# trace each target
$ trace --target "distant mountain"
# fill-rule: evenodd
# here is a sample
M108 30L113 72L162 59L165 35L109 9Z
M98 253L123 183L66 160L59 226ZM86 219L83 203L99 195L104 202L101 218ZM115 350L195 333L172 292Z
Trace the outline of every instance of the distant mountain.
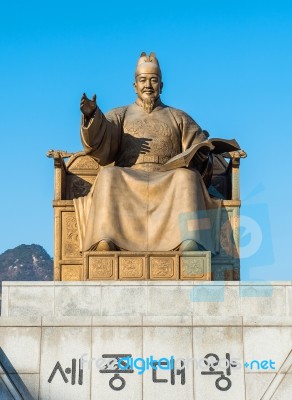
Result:
M13 249L9 249L0 255L0 281L13 281L17 280L30 281L48 281L53 279L53 260L44 249L42 246L34 244L28 245L23 244Z

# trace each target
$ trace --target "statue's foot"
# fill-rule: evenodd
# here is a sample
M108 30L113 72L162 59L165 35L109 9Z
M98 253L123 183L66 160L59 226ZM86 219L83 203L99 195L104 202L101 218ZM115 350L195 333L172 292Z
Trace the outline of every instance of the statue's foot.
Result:
M112 251L117 250L117 248L113 242L108 240L101 240L96 244L92 246L90 250L99 251Z
M205 249L200 244L193 240L189 239L182 242L179 248L179 251L205 251Z

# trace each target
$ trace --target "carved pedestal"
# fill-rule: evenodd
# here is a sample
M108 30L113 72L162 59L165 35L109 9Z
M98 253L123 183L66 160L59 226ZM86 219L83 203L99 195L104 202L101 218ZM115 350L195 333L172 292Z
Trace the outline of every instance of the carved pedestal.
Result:
M128 252L110 251L108 252L85 252L83 259L83 280L211 280L211 257L210 252L187 252L183 253L179 252ZM66 278L70 281L70 275ZM62 274L63 279L67 277Z

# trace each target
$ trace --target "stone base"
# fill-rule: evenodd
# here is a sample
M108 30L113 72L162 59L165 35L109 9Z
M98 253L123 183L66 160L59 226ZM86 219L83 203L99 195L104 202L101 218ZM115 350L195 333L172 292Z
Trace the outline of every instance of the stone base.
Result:
M132 315L145 316L273 316L292 316L292 289L291 282L230 282L176 281L88 281L86 282L3 282L2 291L2 306L1 315L18 317L27 316L48 316L52 317L75 316L128 316Z
M21 397L30 400L106 400L117 399L150 400L154 399L165 400L187 399L192 400L258 400L262 399L283 400L290 400L292 392L292 359L291 355L292 339L292 317L165 317L135 316L133 317L74 317L52 318L45 317L25 318L0 317L0 342L4 353L30 393L32 397ZM174 362L172 370L148 368L141 374L143 364L147 367L147 359L151 358L165 362L173 357ZM128 355L134 360L139 359L126 374L123 370L117 371L117 357ZM211 373L209 367L204 362L205 357L211 353L220 359L220 367L215 365L215 371L222 371L215 375ZM229 357L232 363L230 370L224 366ZM1 400L13 399L18 397L5 397L1 391L0 396ZM0 374L0 382L5 376ZM215 361L207 358L211 364ZM262 397L266 391L267 397Z
M32 400L129 400L175 400L179 399L198 400L290 400L292 395L292 282L253 282L147 281L100 281L91 282L3 282L3 293L2 314L0 321L0 365L7 359L11 365L6 374L0 369L0 400L20 399L8 393L13 389L11 382L16 382L19 393L30 392L21 398ZM117 369L117 358L126 356L138 361L126 372ZM149 364L151 357L164 363L174 359L173 365L162 364L156 371ZM212 374L205 357L211 354L215 359L208 360L215 368L216 374ZM216 357L221 362L215 365ZM144 364L146 369L140 373Z

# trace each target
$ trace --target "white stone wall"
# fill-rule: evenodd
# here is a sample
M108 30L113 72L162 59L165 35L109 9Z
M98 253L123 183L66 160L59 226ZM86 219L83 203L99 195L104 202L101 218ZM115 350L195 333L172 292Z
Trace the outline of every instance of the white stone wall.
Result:
M34 399L51 400L67 400L131 399L135 400L146 399L176 399L215 400L219 399L248 400L260 400L266 390L270 390L273 396L266 398L276 400L290 400L292 391L292 358L290 353L292 346L292 317L210 317L172 316L159 317L155 316L111 317L0 317L0 342L3 350L30 391ZM157 379L167 379L168 382L153 382L152 370L145 371L141 376L136 369L132 374L123 374L126 384L123 390L117 391L110 388L109 380L114 374L99 373L100 364L96 364L103 354L132 354L133 358L141 357L146 358L152 356L156 359L173 356L186 359L185 384L181 384L181 376L176 374L174 386L170 382L170 370L158 370ZM209 353L215 353L223 360L227 353L241 364L241 368L231 368L231 388L227 391L220 391L214 386L218 375L202 375L202 365L198 364ZM65 384L59 370L50 384L48 380L58 360L63 369L70 367L74 358L78 360L83 357L84 383L71 385L71 374L66 375L70 381ZM253 360L273 360L275 369L246 368L242 365ZM289 361L283 365L287 356ZM274 385L269 386L274 379Z
M100 281L96 282L3 282L1 316L126 316L130 315L157 316L246 316L254 315L265 316L292 316L292 282L198 282L194 281L178 282L162 281L158 282L148 281L141 282L137 281L130 282L120 281Z
M257 283L219 282L83 282L74 283L54 282L47 283L35 282L5 282L3 286L2 315L0 319L0 346L30 392L33 399L48 400L141 400L178 400L292 400L292 282ZM168 358L185 359L185 371L180 374L178 366L174 369L175 384L171 384L171 371L158 369L156 379L151 368L140 375L135 367L132 373L119 373L125 380L125 387L121 390L113 390L108 383L115 373L100 373L108 359L102 357L108 354L131 354L133 358ZM221 371L230 379L231 387L225 391L216 388L215 381L222 375L203 375L209 369L204 363L205 356L211 353L216 354L222 363L228 353L232 361L236 358L238 366L230 368L231 376L227 375L226 365L216 366L215 372ZM67 384L58 370L50 383L48 381L58 361L63 369ZM79 370L79 359L84 359L82 384L78 384ZM72 363L76 359L76 379L72 382ZM0 400L6 400L1 394L1 379L6 380L0 370ZM168 380L163 382L154 382L160 379ZM185 383L181 380L184 373Z

